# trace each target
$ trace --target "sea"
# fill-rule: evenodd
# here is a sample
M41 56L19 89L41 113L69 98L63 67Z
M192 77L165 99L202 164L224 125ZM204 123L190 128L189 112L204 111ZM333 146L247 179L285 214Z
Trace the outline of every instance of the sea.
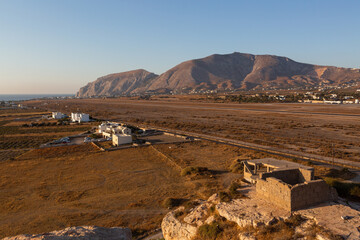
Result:
M72 94L7 94L0 94L0 101L19 101L36 99L53 98L73 97L76 95Z

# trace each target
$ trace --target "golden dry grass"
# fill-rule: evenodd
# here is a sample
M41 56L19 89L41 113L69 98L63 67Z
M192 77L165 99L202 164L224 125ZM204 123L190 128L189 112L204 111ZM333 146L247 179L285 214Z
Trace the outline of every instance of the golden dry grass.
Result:
M83 99L55 101L48 100L44 101L30 102L29 104L38 107L49 108L60 110L80 109L85 112L91 113L93 117L123 121L136 124L145 124L208 134L265 145L317 154L331 157L334 152L334 157L360 161L360 124L357 116L350 115L360 115L360 105L343 105L339 106L303 104L246 104L212 103L193 101L186 97L176 96L166 99L143 101L125 98L115 99ZM47 102L45 107L41 104ZM346 114L344 116L335 114ZM330 150L334 147L334 151Z
M225 146L207 142L202 143L193 143L176 144L181 150L192 152L181 157L190 163L205 165L219 172L213 176L193 177L181 177L178 169L169 165L164 157L150 147L144 147L107 152L100 152L90 144L83 145L38 149L30 151L24 154L15 161L0 162L0 237L9 236L24 233L38 233L76 225L123 226L131 227L135 233L152 229L159 228L163 215L169 210L162 207L161 203L168 197L186 199L204 198L222 189L224 181L231 181L237 176L227 172L226 163L231 161L235 155L242 154ZM200 148L203 153L195 161L192 157ZM211 161L203 161L209 153ZM221 160L218 153L222 151ZM213 150L216 154L211 156Z

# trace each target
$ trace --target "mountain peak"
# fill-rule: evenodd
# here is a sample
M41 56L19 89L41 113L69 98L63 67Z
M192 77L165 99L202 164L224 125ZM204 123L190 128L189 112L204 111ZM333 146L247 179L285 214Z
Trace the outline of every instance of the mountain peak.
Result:
M214 54L206 57L183 62L175 66L159 76L142 69L119 73L112 74L102 77L80 89L77 96L82 97L105 95L123 95L144 93L147 91L159 92L164 90L169 91L181 92L208 90L263 89L278 89L314 87L322 86L328 84L337 85L348 84L360 81L360 71L346 68L341 68L300 63L286 57L282 57L273 55L256 55L245 53L235 52L228 54Z

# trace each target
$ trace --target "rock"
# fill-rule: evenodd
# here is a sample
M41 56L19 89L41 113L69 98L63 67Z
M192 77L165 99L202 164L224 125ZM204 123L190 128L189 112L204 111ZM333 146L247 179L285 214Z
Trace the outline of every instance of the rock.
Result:
M170 213L166 214L161 224L162 231L163 235L166 240L189 240L193 238L196 234L197 230L197 227L190 225L192 224L184 223L180 222L174 215L174 212L168 212Z
M277 218L273 217L273 218L264 224L268 225L272 225L276 224L279 220Z
M218 204L220 203L220 199L218 193L214 194L213 195L209 197L208 201L209 203Z
M330 203L324 203L317 206L307 209L299 210L294 213L299 214L309 219L313 219L314 222L328 230L334 234L346 237L347 240L356 240L360 239L360 233L357 228L360 224L360 213L359 211L348 206L342 204ZM352 216L345 219L347 220L342 219L342 216Z
M319 240L330 240L330 239L320 234L316 234L316 239Z
M228 203L221 203L215 206L219 214L219 215L225 218L230 221L237 223L241 227L250 226L257 227L271 221L273 217L269 215L265 215L260 212L251 204L247 204L247 200L236 199Z
M104 239L109 240L132 240L132 234L130 228L124 228L118 227L108 228L93 226L79 226L77 227L69 227L62 230L57 231L53 231L48 233L29 235L20 235L12 237L7 237L2 240L27 240L31 239L36 240L70 240L74 239L85 240L100 240Z
M210 224L215 221L215 217L213 216L208 217L205 221L205 224Z
M239 236L239 240L256 240L256 238L249 233L240 233Z
M193 208L191 212L184 218L184 222L188 223L189 224L195 224L198 226L200 226L204 224L203 219L207 214L208 209L210 206L210 204L205 202Z

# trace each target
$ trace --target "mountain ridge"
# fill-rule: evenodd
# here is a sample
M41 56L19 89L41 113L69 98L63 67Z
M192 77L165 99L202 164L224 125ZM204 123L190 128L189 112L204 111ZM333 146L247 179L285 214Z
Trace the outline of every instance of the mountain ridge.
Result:
M185 61L173 67L160 75L155 74L142 69L137 70L111 74L101 77L81 88L77 94L78 97L142 94L148 92L162 93L177 92L203 91L208 90L232 90L241 89L245 90L256 89L281 89L294 88L317 87L324 86L332 84L336 85L357 83L360 82L360 69L340 68L341 67L316 65L298 62L286 57L271 55L257 55L236 52L229 54L215 54L202 58Z

